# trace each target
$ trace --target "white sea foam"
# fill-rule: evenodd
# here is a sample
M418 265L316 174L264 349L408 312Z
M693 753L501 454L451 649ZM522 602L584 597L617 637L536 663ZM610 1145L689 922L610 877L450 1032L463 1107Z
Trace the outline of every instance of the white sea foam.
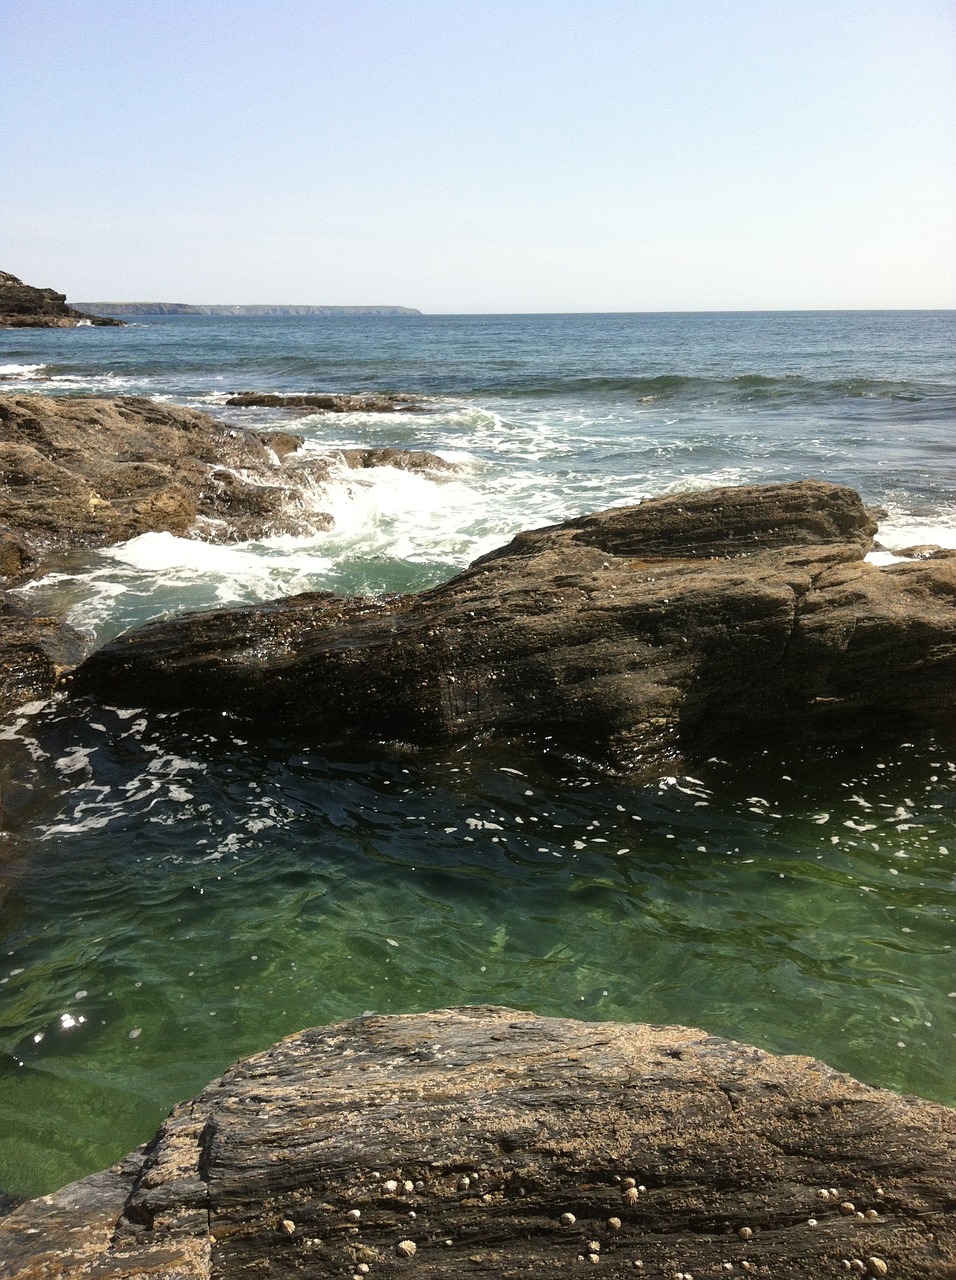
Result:
M0 365L0 378L9 379L31 379L36 377L40 371L48 367L45 363L29 364L8 363Z
M928 545L933 545L945 548L956 548L956 511L949 513L940 513L935 521L927 521L923 518L891 511L885 521L881 523L876 536L877 540L886 551L898 553L910 547Z

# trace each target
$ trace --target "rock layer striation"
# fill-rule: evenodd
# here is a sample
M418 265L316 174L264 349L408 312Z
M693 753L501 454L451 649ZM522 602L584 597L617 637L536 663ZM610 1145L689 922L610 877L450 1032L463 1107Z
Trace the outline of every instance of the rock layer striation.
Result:
M661 1278L763 1275L796 1280L857 1274L931 1280L956 1275L956 1111L868 1087L810 1058L773 1055L689 1028L581 1022L484 1007L391 1017L372 1016L298 1034L239 1064L171 1114L151 1143L112 1169L20 1207L0 1223L0 1252L8 1280L155 1277L207 1280L249 1276L493 1277L598 1275Z
M76 675L77 688L123 699L127 705L196 706L230 709L326 740L348 737L430 744L478 734L543 738L641 770L658 771L721 744L783 733L833 740L951 725L956 717L956 558L950 555L878 568L864 560L876 526L856 492L817 480L674 495L524 533L447 583L418 595L366 600L319 593L243 609L198 613L144 627L92 656Z
M55 564L62 554L114 544L152 531L222 543L288 534L303 535L329 528L333 519L323 508L324 486L338 473L383 466L436 474L457 469L432 453L384 448L338 449L323 455L301 449L302 435L238 429L197 411L140 398L49 397L0 394L0 584L11 587ZM9 595L0 598L0 713L27 700L48 696L59 677L81 660L80 637L53 619L29 619L24 603Z

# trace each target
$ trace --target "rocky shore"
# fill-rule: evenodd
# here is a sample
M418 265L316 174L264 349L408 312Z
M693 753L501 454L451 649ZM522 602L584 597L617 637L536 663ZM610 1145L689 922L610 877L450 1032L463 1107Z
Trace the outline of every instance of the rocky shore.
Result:
M75 327L82 325L111 326L123 325L123 321L110 316L98 315L94 316L66 305L66 296L48 288L39 288L25 284L17 277L9 273L0 271L0 328L28 327L32 328Z
M248 608L195 613L146 626L95 653L74 672L72 689L139 706L225 708L324 742L437 744L488 737L544 741L642 775L668 772L702 755L786 733L792 740L855 741L956 726L956 553L924 551L923 558L877 568L866 560L877 524L854 491L816 480L673 495L527 532L442 585L420 594L369 599L312 593ZM240 429L192 410L146 400L0 395L0 571L8 588L48 568L58 555L160 531L222 543L329 528L320 495L332 468L396 467L442 472L454 469L436 455L384 448L337 450L324 457L303 449L301 435ZM0 708L47 696L78 663L83 645L54 619L29 619L9 592L0 608Z
M321 493L333 467L360 469L376 465L446 473L455 468L434 454L383 448L333 450L322 456L301 451L303 437L285 432L256 432L233 427L200 412L139 398L46 397L0 394L0 585L9 588L46 571L62 553L111 545L149 531L201 537L208 542L231 542L288 534L301 535L330 527L331 517L322 509ZM25 701L48 696L62 674L79 663L84 647L80 637L54 619L30 619L19 599L6 593L0 600L0 714Z
M640 773L669 772L703 754L784 734L792 740L859 741L929 726L946 731L956 722L956 553L879 568L865 561L877 525L854 491L816 480L789 484L720 489L645 501L524 534L441 586L417 595L362 600L318 593L247 608L197 613L143 627L96 653L74 674L74 689L148 706L225 708L330 743L345 738L430 744L486 736L545 740Z
M370 1016L298 1034L232 1068L192 1100L176 1107L151 1142L108 1171L21 1206L0 1222L0 1251L7 1280L154 1277L206 1280L244 1276L493 1277L598 1275L663 1280L758 1276L805 1280L848 1275L935 1280L956 1275L956 1111L866 1086L810 1058L780 1057L690 1028L576 1022L487 1006L398 1016Z

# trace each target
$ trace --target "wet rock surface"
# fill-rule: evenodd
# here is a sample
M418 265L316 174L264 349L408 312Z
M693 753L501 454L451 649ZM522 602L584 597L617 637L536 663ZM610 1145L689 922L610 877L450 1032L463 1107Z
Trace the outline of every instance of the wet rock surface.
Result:
M233 407L271 407L313 412L341 413L350 412L383 413L406 412L423 412L427 407L420 397L399 393L386 394L378 393L333 393L283 394L246 391L229 397L224 404Z
M831 741L905 732L916 726L952 727L956 710L956 557L877 567L865 562L876 524L854 491L817 481L676 494L522 534L454 579L423 594L366 600L317 593L250 608L192 614L131 633L91 657L76 674L76 687L141 705L222 707L329 741L344 737L428 744L484 735L544 738L640 772L655 773L739 739L748 743L781 733Z
M300 452L304 437L282 432L257 432L236 428L197 411L140 398L49 397L0 394L0 585L10 587L43 571L59 552L108 546L151 531L198 537L208 542L234 542L285 534L304 535L329 528L333 520L320 507L319 487L329 481L333 468L391 467L434 472L456 469L435 455L389 448L336 450L325 456ZM38 618L30 635L30 621L20 610L14 620L0 605L0 715L15 704L11 700L21 688L35 698L49 695L61 673L81 660L71 631L64 646L52 645L55 620Z
M41 548L104 546L148 532L169 532L180 536L199 531L209 541L229 541L297 530L295 503L302 484L285 476L275 452L253 433L232 428L200 412L136 397L106 398L0 395L0 523Z
M25 284L18 278L9 273L0 271L0 328L25 327L75 327L79 325L113 326L122 325L123 321L107 316L94 316L67 306L65 296L49 288L38 288Z
M756 1275L808 1280L854 1274L939 1280L956 1275L956 1111L869 1087L812 1059L774 1055L689 1028L576 1022L483 1006L401 1016L371 1016L295 1035L232 1068L194 1099L176 1107L152 1141L112 1169L21 1206L0 1222L0 1254L9 1280L45 1277L435 1276L639 1275L651 1280Z

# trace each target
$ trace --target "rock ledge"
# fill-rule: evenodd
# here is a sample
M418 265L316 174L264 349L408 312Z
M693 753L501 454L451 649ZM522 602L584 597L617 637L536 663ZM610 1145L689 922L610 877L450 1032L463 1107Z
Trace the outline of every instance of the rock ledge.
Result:
M336 1276L501 1277L597 1274L653 1280L756 1275L812 1280L848 1273L941 1280L956 1274L956 1111L861 1084L808 1057L779 1057L689 1028L578 1022L488 1006L393 1017L371 1016L295 1035L237 1066L173 1112L151 1143L112 1169L20 1207L0 1223L0 1250L9 1280L142 1277Z

